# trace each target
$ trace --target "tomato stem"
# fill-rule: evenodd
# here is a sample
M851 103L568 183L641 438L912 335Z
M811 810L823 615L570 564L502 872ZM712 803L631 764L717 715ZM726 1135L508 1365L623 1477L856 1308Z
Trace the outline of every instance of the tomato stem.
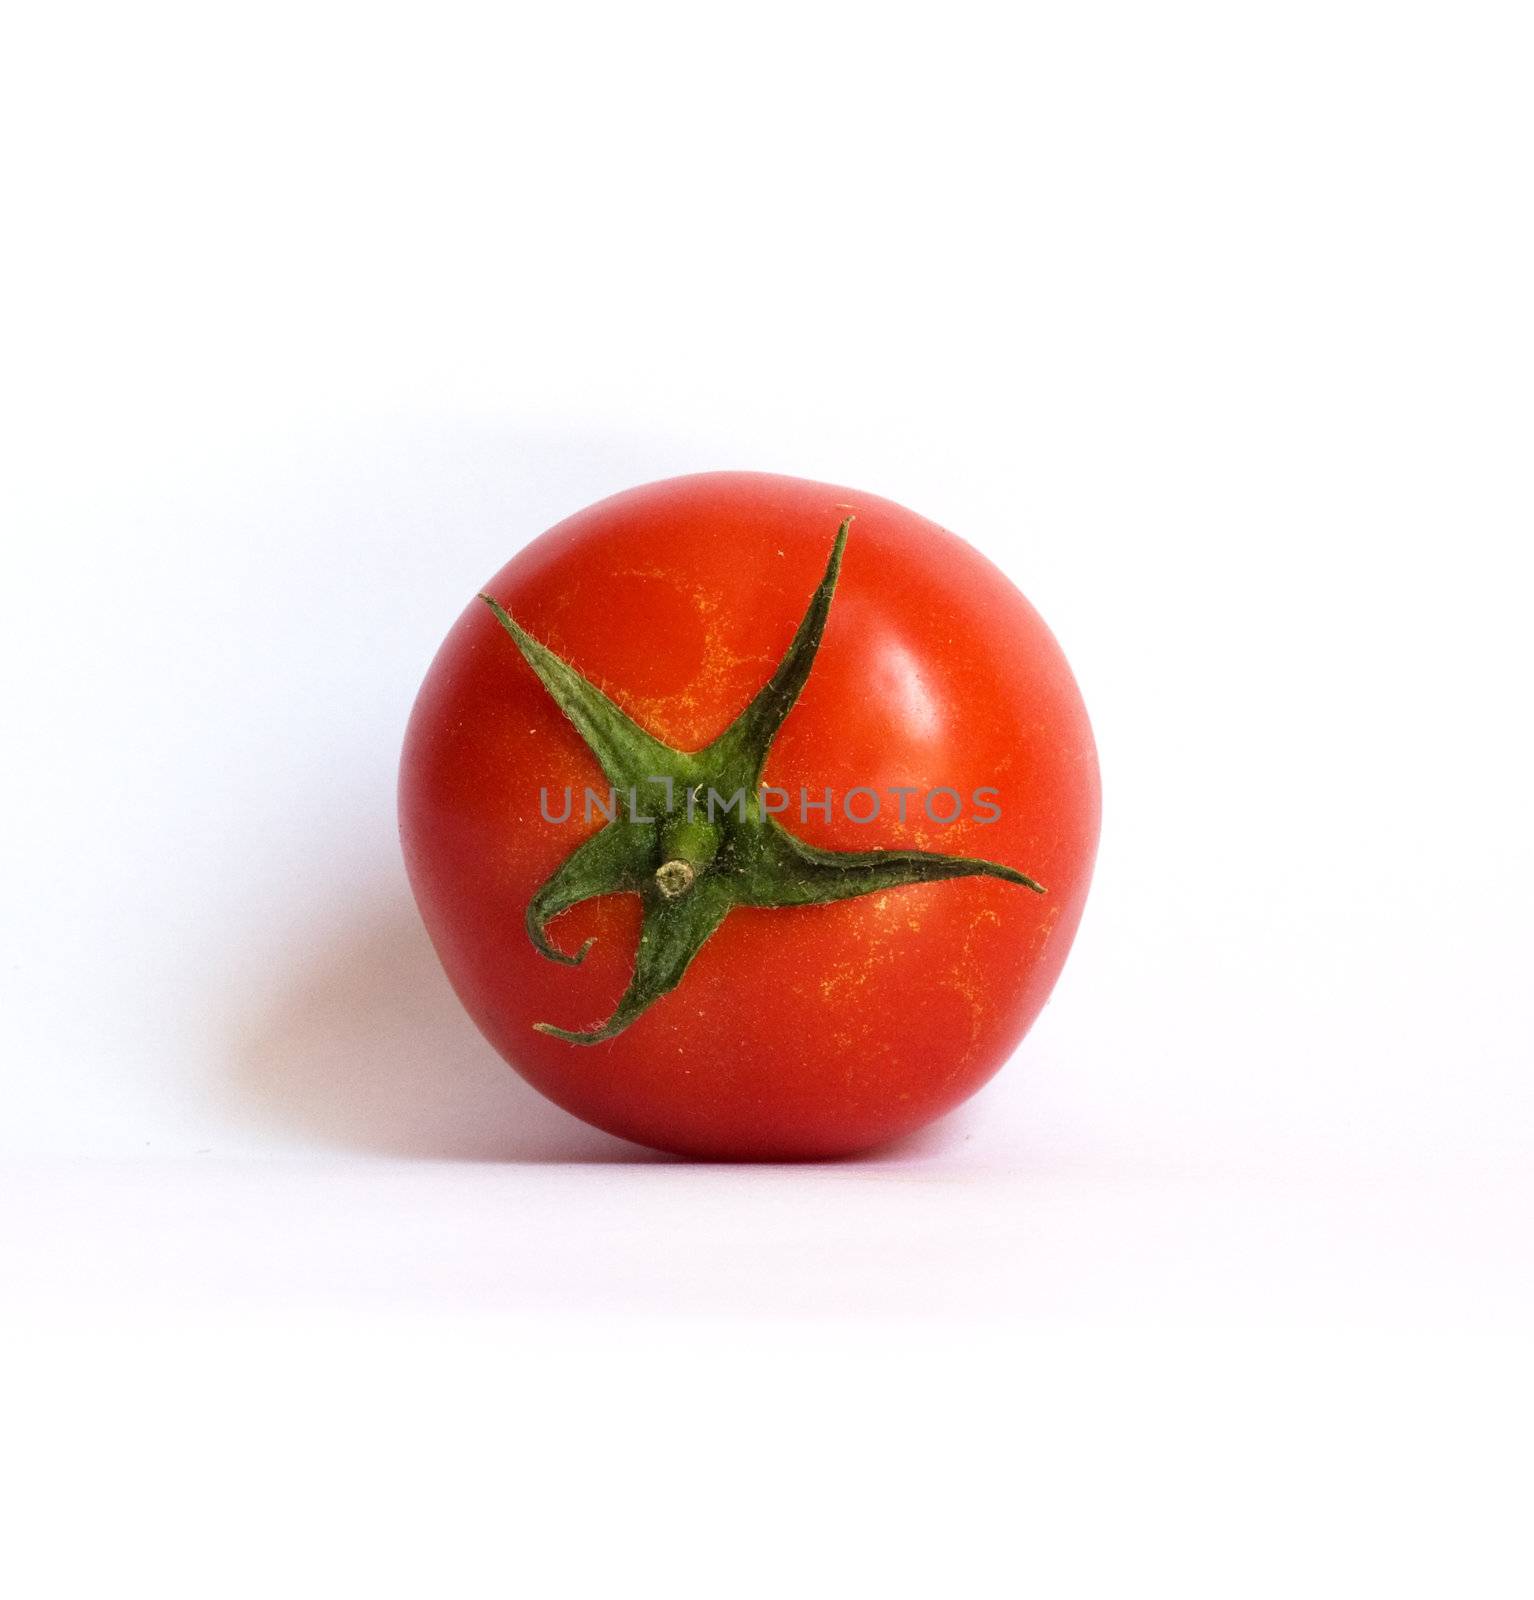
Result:
M673 860L665 863L655 871L655 879L661 894L669 900L678 899L690 890L695 880L694 868L684 860Z

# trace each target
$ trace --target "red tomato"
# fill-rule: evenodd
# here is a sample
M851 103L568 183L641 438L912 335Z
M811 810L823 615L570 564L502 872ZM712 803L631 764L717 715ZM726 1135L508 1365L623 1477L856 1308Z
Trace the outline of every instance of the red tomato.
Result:
M1038 614L992 565L957 537L886 500L840 488L765 474L713 473L637 487L572 516L527 546L462 614L431 666L408 727L400 782L401 836L412 887L453 988L490 1042L535 1087L577 1116L626 1139L691 1156L730 1159L810 1159L858 1152L916 1130L975 1092L1011 1054L1051 993L1083 911L1099 830L1098 772L1088 718L1064 656ZM758 790L710 824L701 779L690 825L645 768L674 759L688 789L708 751L734 751L723 776L757 773L776 816L768 820ZM637 804L615 790L615 776L634 779ZM549 955L534 947L545 915Z

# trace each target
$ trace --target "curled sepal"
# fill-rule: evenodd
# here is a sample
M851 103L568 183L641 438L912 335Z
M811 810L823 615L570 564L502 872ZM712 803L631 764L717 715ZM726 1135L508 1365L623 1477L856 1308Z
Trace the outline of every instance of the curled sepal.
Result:
M644 918L633 976L612 1017L590 1030L568 1030L546 1023L535 1024L537 1030L577 1045L591 1045L616 1037L658 1000L678 985L695 956L722 921L734 900L726 880L706 876L684 897L669 901L655 888L646 890Z
M578 966L595 939L589 939L573 954L558 949L547 937L547 924L564 911L590 898L638 888L645 880L648 857L643 839L637 839L633 830L621 822L611 823L582 843L535 893L526 909L525 924L531 942L542 955L555 961Z
M773 740L806 684L823 639L840 570L852 517L848 516L840 523L823 576L786 654L768 681L732 725L703 756L716 764L727 782L737 780L753 791L762 775Z
M566 662L526 632L497 601L487 594L479 595L511 637L524 658L593 753L611 783L622 789L674 770L677 754L639 727L620 707Z
M740 904L767 907L825 904L903 886L965 877L988 876L1022 886L1042 895L1046 890L1036 880L1013 868L988 860L912 850L834 851L812 847L772 821L737 858L733 879L735 897Z

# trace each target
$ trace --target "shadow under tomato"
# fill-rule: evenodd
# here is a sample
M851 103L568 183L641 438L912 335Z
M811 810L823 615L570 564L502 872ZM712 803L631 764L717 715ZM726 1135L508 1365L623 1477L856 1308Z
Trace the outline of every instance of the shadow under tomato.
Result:
M488 1162L660 1162L672 1159L589 1128L542 1097L505 1065L476 1030L452 992L404 887L396 895L381 898L336 937L311 947L295 938L283 952L287 976L239 1030L234 1053L234 1089L242 1110L268 1126L315 1142L397 1157Z

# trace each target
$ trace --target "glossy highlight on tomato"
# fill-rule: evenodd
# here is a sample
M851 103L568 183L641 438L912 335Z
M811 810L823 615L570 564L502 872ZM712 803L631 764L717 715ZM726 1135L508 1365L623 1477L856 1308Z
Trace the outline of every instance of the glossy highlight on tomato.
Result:
M407 730L400 785L401 836L412 887L453 988L490 1042L534 1087L595 1126L655 1148L717 1159L809 1159L855 1154L915 1130L972 1094L1009 1056L1049 996L1081 917L1097 841L1100 796L1090 725L1066 661L1036 611L992 565L957 537L888 501L842 488L765 474L713 473L644 485L577 513L523 549L464 611L429 670Z

